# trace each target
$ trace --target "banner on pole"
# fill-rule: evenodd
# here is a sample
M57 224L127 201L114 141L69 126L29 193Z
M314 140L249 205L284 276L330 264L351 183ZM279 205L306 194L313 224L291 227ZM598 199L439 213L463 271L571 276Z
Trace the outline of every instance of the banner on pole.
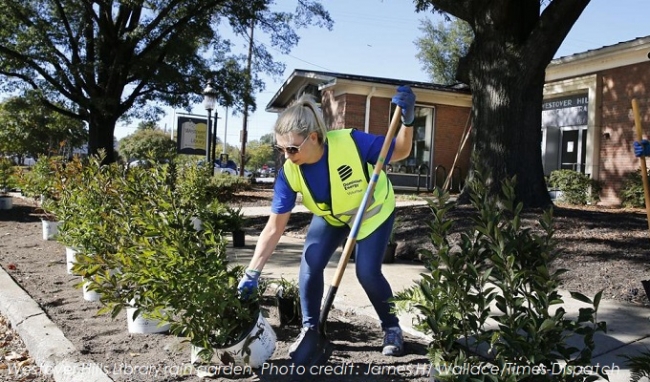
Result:
M206 156L206 141L208 128L207 125L207 118L196 117L185 115L177 115L177 153L181 154L198 155Z

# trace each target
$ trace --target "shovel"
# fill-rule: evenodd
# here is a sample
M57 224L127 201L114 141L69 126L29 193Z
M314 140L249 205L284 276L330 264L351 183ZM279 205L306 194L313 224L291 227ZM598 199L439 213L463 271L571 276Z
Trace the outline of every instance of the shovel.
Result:
M321 365L326 363L333 350L333 346L327 338L325 325L339 286L353 250L356 244L356 238L364 218L368 203L373 193L381 172L393 138L401 122L401 107L396 106L393 116L376 164L365 193L360 205L344 247L332 282L329 288L319 319L319 325L318 330L308 330L291 356L293 364L302 365Z

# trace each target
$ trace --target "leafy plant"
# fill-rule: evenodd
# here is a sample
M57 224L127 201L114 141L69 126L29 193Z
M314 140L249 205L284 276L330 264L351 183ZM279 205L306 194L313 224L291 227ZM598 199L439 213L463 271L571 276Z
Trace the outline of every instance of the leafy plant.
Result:
M13 167L13 162L7 158L0 158L0 195L6 195L9 190L15 186L15 181Z
M292 279L285 279L282 275L280 279L270 281L270 284L274 285L276 289L276 295L282 298L289 298L287 299L299 298L299 287L297 281Z
M625 207L632 207L641 208L645 207L645 203L643 181L641 170L639 169L634 172L629 172L624 175L622 187L619 192L619 196L621 200L621 204Z
M149 168L137 167L124 169L115 164L105 166L96 158L83 171L83 186L78 189L88 210L86 215L76 220L67 236L77 245L84 247L72 271L83 276L89 281L89 289L100 293L102 306L99 313L117 316L125 307L134 306L137 314L169 323L171 332L188 338L191 343L209 352L216 348L223 347L246 332L259 316L259 304L256 298L242 302L237 293L237 283L242 273L241 267L231 266L226 253L222 222L205 221L200 232L193 228L190 214L177 186L175 167L167 164L154 164Z
M302 318L299 288L297 281L288 279L282 277L279 279L271 281L271 284L275 285L275 289L276 303L281 325L289 325L293 324L298 325L302 325Z
M230 232L241 231L244 227L245 220L245 216L242 210L242 207L235 208L230 206L226 206L225 224L226 224L224 228Z
M601 183L582 173L571 170L557 170L550 173L549 186L562 192L562 200L567 203L575 205L584 205L597 202L599 201L599 194L602 188Z
M559 279L564 270L552 270L550 264L559 254L553 237L552 210L545 211L538 223L544 234L536 234L529 228L522 227L522 203L515 204L515 178L507 180L502 184L502 195L491 197L488 192L488 178L478 170L469 185L471 204L474 211L471 228L461 234L457 241L452 241L450 234L454 222L445 215L454 207L447 194L437 190L429 205L432 211L431 238L434 250L422 250L429 270L415 286L397 293L394 301L398 309L418 313L416 327L432 337L428 354L433 365L461 366L481 362L493 365L501 371L512 370L517 367L550 371L565 370L578 365L591 365L595 332L606 331L606 323L597 321L597 311L602 292L591 299L579 293L571 292L573 298L592 306L580 309L577 319L568 318L562 305L563 297L558 293ZM527 372L502 375L466 375L461 377L475 381L532 381L539 377ZM567 344L569 337L582 338L584 346L580 349ZM554 375L556 381L570 381L584 376ZM440 380L454 380L459 376L439 375Z
M643 378L650 379L650 350L646 350L639 355L633 356L625 355L621 355L626 361L626 366L630 367L631 373L631 382L640 382Z
M53 197L54 191L53 192L54 172L53 163L54 159L46 156L40 156L36 161L34 165L27 171L22 172L19 180L20 186L26 196L37 198L41 197L48 198Z

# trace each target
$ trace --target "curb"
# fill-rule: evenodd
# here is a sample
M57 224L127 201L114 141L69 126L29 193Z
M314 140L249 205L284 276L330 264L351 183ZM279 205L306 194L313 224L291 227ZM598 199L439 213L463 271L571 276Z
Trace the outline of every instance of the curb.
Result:
M40 307L13 279L4 269L0 266L0 311L8 318L12 325L23 341L35 363L41 370L34 371L43 375L50 375L58 382L113 382L98 365L92 362L78 360L79 353L73 344L66 338L61 330L54 324Z

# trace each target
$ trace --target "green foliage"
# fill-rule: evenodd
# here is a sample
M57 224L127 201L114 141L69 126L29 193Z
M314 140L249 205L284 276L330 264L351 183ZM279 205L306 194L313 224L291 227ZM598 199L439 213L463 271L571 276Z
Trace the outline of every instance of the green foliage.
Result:
M650 379L650 350L646 349L647 350L638 355L635 356L623 355L620 356L627 360L625 363L627 367L629 367L632 372L630 382L638 382L644 379Z
M125 167L115 163L104 165L102 156L91 157L88 163L74 162L67 165L69 170L77 169L74 182L60 193L60 209L69 212L61 225L58 238L62 243L78 250L72 272L83 277L78 287L85 286L90 290L99 293L102 306L99 313L116 317L125 307L134 306L137 314L170 323L170 329L174 334L187 337L192 344L210 351L228 344L246 331L258 316L259 308L257 297L242 302L238 297L236 285L242 273L241 267L230 265L222 232L225 228L223 220L204 220L202 230L195 230L192 223L192 213L203 214L202 209L219 206L218 211L226 211L217 201L197 191L215 179L199 167L172 164L154 164L150 167ZM201 200L191 202L192 195Z
M71 155L73 149L82 147L88 141L88 134L85 124L79 120L74 119L45 107L34 92L27 92L21 96L11 97L0 104L0 123L3 127L0 131L0 151L17 156L30 156L34 157L58 155L67 157ZM65 105L56 105L58 106L65 110Z
M125 162L135 159L148 159L161 162L167 160L172 160L176 154L176 142L171 139L168 134L161 130L147 129L142 128L138 130L134 133L124 138L119 141L119 150L120 155Z
M16 187L17 183L16 174L14 166L12 161L8 158L0 157L0 195L5 195L7 191L11 190L12 188Z
M397 309L418 313L416 327L430 336L429 357L433 365L459 366L486 363L493 365L500 371L512 370L508 366L527 368L537 367L557 371L563 361L567 366L590 365L595 344L593 338L596 332L606 330L606 323L597 321L596 315L601 296L601 291L592 300L578 293L571 292L572 297L590 305L581 309L577 319L568 318L562 305L563 297L558 293L559 277L564 271L551 269L550 264L559 255L553 235L552 210L546 211L538 222L543 234L535 234L532 229L521 227L522 203L515 204L515 179L502 182L502 195L495 197L490 195L484 174L477 172L469 184L471 203L474 210L471 227L463 232L457 240L452 240L453 221L445 216L454 206L447 193L436 191L435 200L429 202L433 214L430 225L433 251L422 250L430 273L423 274L421 280L414 286L396 294L395 301ZM454 376L444 374L437 377L442 380L503 381L535 381L548 379L528 373L507 373L498 375L491 374ZM554 381L582 380L582 375L575 378L570 375L554 375ZM567 344L570 337L583 339L582 349Z
M562 192L562 201L575 205L584 205L594 203L599 200L599 193L602 187L599 182L582 173L576 171L563 169L551 172L548 182L550 188L558 190Z
M416 45L418 49L417 57L431 80L435 83L447 85L457 83L456 76L456 72L460 58L465 56L474 37L473 31L467 22L456 18L451 18L451 20L438 22L436 26L431 19L422 19L419 29L424 35L416 40Z
M299 289L298 282L293 279L285 279L282 275L279 279L270 281L270 284L274 285L276 289L276 295L281 298L294 299L299 300Z
M60 205L62 197L72 188L77 181L78 174L81 170L81 165L79 157L72 157L70 161L66 161L61 157L51 157L43 156L38 159L34 165L27 169L20 169L18 183L24 195L41 200L42 219L54 221L61 219L58 215L65 216L65 208Z
M275 61L268 49L272 47L286 53L300 41L295 29L312 25L331 28L333 23L328 13L318 0L295 1L295 10L277 11L272 0L257 0L250 2L197 1L192 0L144 2L140 1L106 1L95 7L84 7L75 2L43 1L35 2L17 2L5 7L0 25L0 60L3 64L3 90L9 92L21 88L34 88L52 105L66 104L69 115L87 122L91 135L99 138L90 141L89 151L95 154L100 147L107 151L107 162L113 162L113 134L116 122L121 118L140 117L151 121L163 111L156 103L187 109L201 101L205 80L218 79L217 103L241 111L246 104L252 113L255 109L254 94L265 88L260 74L281 75L285 66ZM245 64L246 57L230 50L235 45L223 36L247 37L252 19L256 21L256 36L267 34L268 45L256 43L256 63L254 72L249 73Z
M634 172L629 172L624 175L622 187L619 192L619 197L621 200L621 204L625 207L634 207L641 208L645 207L645 202L643 180L640 168Z
M263 143L260 141L251 141L247 146L246 152L251 157L247 163L247 167L253 171L257 169L270 162L274 162L275 152L271 144Z

